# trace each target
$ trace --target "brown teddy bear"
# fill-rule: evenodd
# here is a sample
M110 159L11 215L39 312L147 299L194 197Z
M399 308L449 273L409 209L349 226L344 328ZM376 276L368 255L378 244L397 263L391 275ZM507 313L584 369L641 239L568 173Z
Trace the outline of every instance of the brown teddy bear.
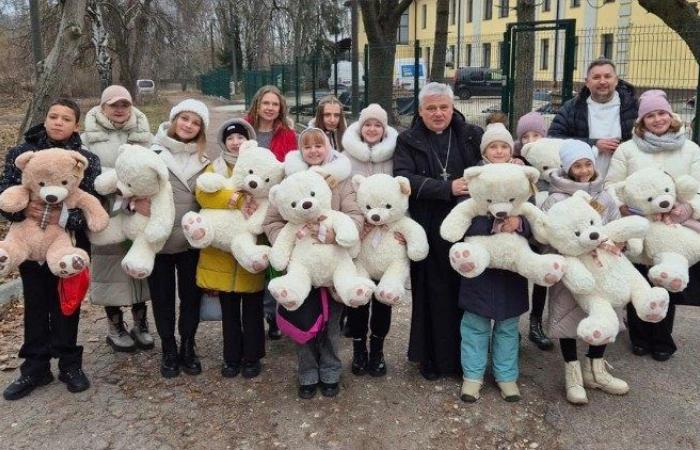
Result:
M22 172L22 184L10 187L0 194L0 209L10 213L24 211L32 200L42 200L46 205L46 219L39 222L28 220L12 223L5 240L0 241L0 277L5 275L26 260L39 261L46 261L51 272L57 276L65 278L80 272L89 264L89 257L85 251L74 246L68 233L61 226L48 223L50 208L62 204L63 210L79 208L84 213L89 229L96 232L107 228L109 218L98 199L79 188L88 160L78 152L55 148L34 152L25 152L16 158L15 164Z

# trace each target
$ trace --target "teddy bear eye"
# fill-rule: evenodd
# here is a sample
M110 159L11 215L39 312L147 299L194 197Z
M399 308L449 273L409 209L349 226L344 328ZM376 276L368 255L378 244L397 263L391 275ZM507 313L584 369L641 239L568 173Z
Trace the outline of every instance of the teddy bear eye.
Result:
M578 237L582 234L581 233L580 231L577 231L573 234L576 234L574 235Z
M647 202L652 202L653 200L652 196L651 198L650 196L647 200L649 201Z
M254 172L251 168L248 173L251 174L255 173Z
M487 199L487 203L492 203L492 200L491 199Z
M366 209L369 210L373 209L372 208L370 205L366 205Z
M514 202L515 198L511 198L510 200L509 198L509 202L512 202L510 203Z
M312 197L315 197L315 192L313 191L311 191L310 194Z
M270 181L270 178L266 178L265 181L267 183L271 182Z
M60 183L62 183L63 186L64 184L64 186L68 184L68 181L64 180Z
M132 186L130 183L127 183L127 185L130 189Z
M45 183L43 182L39 182L39 186L44 187L45 185Z
M296 202L292 202L291 205L292 208L295 208L297 204Z
M670 190L671 189L667 188L666 187L665 192L669 193L667 192L670 192Z
M391 204L384 205L386 206L386 209L391 209Z
M543 170L548 170L549 168L549 166L543 166Z
M590 220L590 224L593 225L594 225L594 220Z

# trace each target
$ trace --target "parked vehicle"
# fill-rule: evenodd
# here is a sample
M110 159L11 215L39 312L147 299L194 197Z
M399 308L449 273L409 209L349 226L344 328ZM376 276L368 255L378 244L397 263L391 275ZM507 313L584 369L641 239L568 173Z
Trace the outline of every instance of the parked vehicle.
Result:
M337 66L338 78L337 76L338 90L347 89L349 90L352 85L352 65L350 61L338 61ZM330 70L330 75L328 82L329 90L333 91L335 86L335 65L332 63ZM362 63L358 63L359 84L360 88L364 86L364 69Z
M155 84L153 80L147 79L139 79L136 83L136 92L137 96L141 97L145 95L155 95Z
M414 86L416 64L414 58L400 58L395 60L394 73L394 87L409 90L413 90ZM426 65L421 59L418 63L418 69L419 89L425 85L426 81L426 76L427 70Z
M497 96L501 95L503 78L501 70L497 69L482 67L463 67L458 69L455 75L454 88L455 93L461 100L466 100L474 96Z

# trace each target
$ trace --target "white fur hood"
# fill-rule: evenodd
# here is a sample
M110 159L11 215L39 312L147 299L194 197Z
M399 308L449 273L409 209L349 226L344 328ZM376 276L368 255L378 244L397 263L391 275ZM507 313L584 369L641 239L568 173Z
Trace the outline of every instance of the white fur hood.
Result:
M377 163L386 161L392 158L396 145L398 134L397 130L387 125L383 139L371 148L361 139L359 122L355 122L348 127L343 136L342 142L344 151L348 153L354 158L362 162L368 162Z
M149 145L153 139L147 117L137 108L133 107L131 116L122 128L116 128L104 114L99 105L94 107L86 114L85 121L85 130L81 138L84 144L89 147L93 143L108 141L111 133L123 133L127 134L127 143L141 145Z
M352 169L351 163L347 156L332 149L332 154L331 161L320 166L316 166L315 170L324 175L331 176L336 184L342 182L350 176ZM285 175L288 176L309 169L309 165L304 161L300 150L295 150L287 154L284 161Z

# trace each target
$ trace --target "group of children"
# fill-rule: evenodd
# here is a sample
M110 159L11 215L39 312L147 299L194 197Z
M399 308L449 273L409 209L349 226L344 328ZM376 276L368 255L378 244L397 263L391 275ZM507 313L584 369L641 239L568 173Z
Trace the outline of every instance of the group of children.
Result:
M237 208L250 216L258 207L255 201L231 191L207 193L196 188L198 175L208 172L231 175L242 143L256 138L256 127L268 144L286 117L284 98L275 88L265 87L258 93L246 119L228 119L216 133L221 155L212 159L205 154L209 113L205 103L189 98L172 107L167 121L160 125L150 147L161 156L169 170L176 211L175 224L148 280L155 322L162 346L160 373L167 378L179 376L181 370L193 376L203 371L194 345L203 293L220 298L223 335L222 376L252 378L261 374L261 358L265 356L263 297L266 275L246 272L230 254L214 248L191 249L179 224L184 213L205 208ZM284 162L287 175L314 166L327 179L332 190L332 207L350 216L362 236L369 232L352 188L351 175L393 174L392 159L398 132L388 125L387 113L377 104L367 106L354 124L347 127L339 100L329 97L321 100L315 122L298 136L297 151L279 150L274 154ZM480 277L462 280L458 303L464 312L461 324L462 399L470 403L479 399L490 350L494 376L506 402L520 399L518 385L519 317L529 309L528 281L514 272L488 269ZM79 311L67 318L58 311L57 280L44 265L28 261L20 267L25 296L25 341L19 356L25 358L20 377L4 391L5 398L12 401L53 380L49 363L51 356L59 358L60 378L72 393L87 389L90 383L81 368L82 348L76 344ZM338 394L342 366L338 350L342 315L346 316L353 343L352 374L383 376L387 370L382 349L391 324L391 307L373 299L368 305L343 312L344 306L331 300L327 325L314 339L297 347L300 398L312 398L320 388L321 395L332 397ZM573 404L587 402L584 386L598 388L613 394L625 394L628 384L608 374L603 357L605 346L590 346L581 368L576 353L576 323L566 319L576 306L570 293L560 283L549 289L550 320L555 324L551 337L558 338L566 365L567 397ZM8 152L1 189L20 183L21 175L13 160L22 152L58 147L81 151L90 161L81 187L96 196L92 182L101 169L98 158L82 146L78 133L80 112L74 101L60 99L51 106L45 122L26 133L26 142ZM544 209L582 189L591 194L600 206L605 222L619 217L618 210L603 188L603 181L596 171L594 150L582 141L566 140L561 149L562 168L553 175ZM543 116L532 112L519 120L516 142L502 122L489 123L481 141L482 164L527 163L516 150L547 135ZM514 232L530 238L527 220L513 216L496 225L493 218L484 216L475 220L467 235ZM530 338L541 348L551 348L551 342L542 330L541 320L546 290L535 288ZM79 211L71 211L64 225L86 250L85 221ZM272 206L264 223L265 237L273 244L285 221ZM33 205L22 214L2 214L12 221L37 219L38 205ZM333 235L312 227L308 230L321 242L333 243ZM328 294L322 288L313 290L309 298L317 299ZM143 214L150 215L148 203L134 206ZM57 223L63 219L58 211L53 211L48 219ZM177 325L180 342L176 338L176 297L180 297ZM262 123L272 122L270 129L260 129ZM395 235L396 241L406 244L401 235Z

